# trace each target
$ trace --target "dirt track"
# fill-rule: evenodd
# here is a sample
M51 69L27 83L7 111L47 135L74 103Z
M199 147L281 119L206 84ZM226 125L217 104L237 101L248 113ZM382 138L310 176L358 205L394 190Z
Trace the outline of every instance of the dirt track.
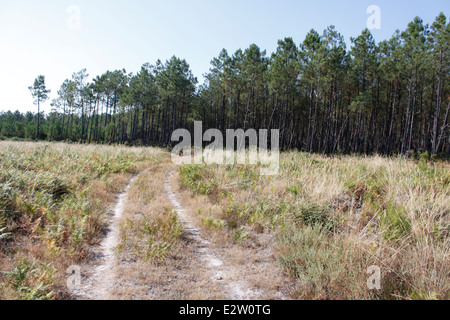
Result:
M177 184L175 170L171 169L160 173L165 175L164 181L160 181L161 197L176 211L184 229L182 255L166 266L146 265L138 262L132 258L120 258L115 253L115 248L118 244L120 218L128 202L128 187L118 198L110 224L110 230L99 247L95 249L96 255L92 263L82 267L83 274L81 289L71 291L75 299L86 300L128 299L135 300L164 299L243 300L288 299L291 282L284 277L275 262L272 251L273 239L270 235L253 235L253 247L242 247L235 244L219 245L211 239L205 238L192 215L195 209L182 205L182 195L174 188ZM130 180L130 185L134 184L135 179Z

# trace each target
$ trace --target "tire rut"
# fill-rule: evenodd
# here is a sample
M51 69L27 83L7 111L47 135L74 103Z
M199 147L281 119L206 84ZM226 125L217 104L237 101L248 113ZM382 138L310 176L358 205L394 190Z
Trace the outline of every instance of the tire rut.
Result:
M212 247L211 242L201 236L201 230L194 225L185 208L181 205L175 192L174 192L170 181L176 171L171 171L166 177L164 182L167 195L173 207L176 211L180 221L183 225L187 237L196 244L196 256L201 259L211 274L210 280L223 286L226 295L225 299L232 300L243 300L252 299L261 294L258 290L248 285L245 280L234 280L235 276L240 271L227 264L223 261L222 257L217 254Z
M114 249L119 243L120 229L118 223L123 213L125 200L127 199L129 189L133 183L138 178L135 176L130 179L128 184L122 192L117 196L117 200L111 215L107 234L106 235L99 246L94 249L95 255L93 264L95 265L94 270L84 274L84 279L82 279L83 286L77 289L72 290L72 294L76 297L77 300L107 300L109 297L109 293L115 283L114 266L116 262L116 257Z

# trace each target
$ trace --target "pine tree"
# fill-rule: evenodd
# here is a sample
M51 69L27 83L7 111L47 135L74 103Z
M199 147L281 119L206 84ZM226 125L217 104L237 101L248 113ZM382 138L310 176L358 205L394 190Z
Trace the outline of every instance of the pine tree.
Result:
M46 89L45 80L45 76L41 75L39 75L35 80L33 86L30 86L29 89L34 99L34 104L37 104L38 108L37 120L37 126L36 139L39 140L41 136L40 133L40 104L43 103L49 99L48 95L51 91Z

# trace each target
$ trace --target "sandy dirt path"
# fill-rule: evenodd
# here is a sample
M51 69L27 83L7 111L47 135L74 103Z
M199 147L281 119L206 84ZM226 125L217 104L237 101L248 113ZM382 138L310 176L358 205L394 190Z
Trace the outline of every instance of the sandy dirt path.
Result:
M85 266L81 269L87 272L83 273L82 285L78 288L72 290L72 294L79 300L105 300L109 299L109 294L115 283L116 276L114 271L115 269L116 257L114 249L119 243L119 239L120 231L118 223L123 213L125 204L129 189L137 177L133 176L130 180L123 192L119 194L111 215L109 223L109 229L105 237L98 248L94 248L94 256L93 267Z

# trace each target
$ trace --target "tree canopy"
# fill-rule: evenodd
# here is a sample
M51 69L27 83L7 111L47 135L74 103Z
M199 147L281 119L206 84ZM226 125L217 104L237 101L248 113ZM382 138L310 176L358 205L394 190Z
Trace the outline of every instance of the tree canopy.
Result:
M450 134L449 121L450 101L449 60L450 28L446 17L442 12L430 26L417 16L403 31L397 30L390 39L377 43L368 28L352 39L348 49L344 37L331 25L321 34L314 29L309 32L303 42L298 45L290 38L280 39L275 53L269 54L255 44L230 54L225 48L211 62L211 69L205 76L205 83L199 86L186 60L174 56L165 62L158 60L155 64L145 63L135 75L124 70L108 71L89 82L86 69L73 74L71 79L65 80L57 92L59 96L52 101L52 112L42 117L42 133L40 133L40 114L39 105L49 98L44 76L39 76L30 90L38 106L38 114L25 114L8 112L0 114L0 137L35 138L33 130L39 139L88 143L112 143L169 146L172 131L179 128L193 129L193 121L203 121L203 129L279 129L282 150L295 149L332 155L337 153L384 154L422 152L450 154Z

